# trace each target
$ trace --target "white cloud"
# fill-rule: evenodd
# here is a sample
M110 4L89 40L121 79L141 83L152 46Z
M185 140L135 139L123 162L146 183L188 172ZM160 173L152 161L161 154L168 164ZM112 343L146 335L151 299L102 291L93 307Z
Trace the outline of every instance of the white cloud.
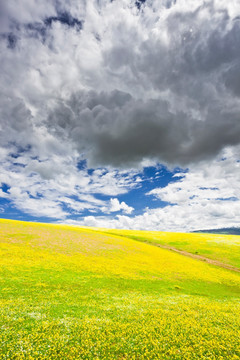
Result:
M205 163L192 167L188 173L182 174L183 178L176 182L170 183L165 187L152 190L147 195L152 195L166 202L166 206L162 208L152 209L146 209L142 215L131 217L124 215L119 215L115 218L110 219L106 217L86 217L78 223L80 224L90 226L114 228L124 228L148 230L171 231L188 231L227 227L239 227L240 200L239 196L240 192L240 184L239 173L240 163L238 160L239 149L227 149L218 160L207 164Z
M110 205L109 212L117 212L122 210L123 212L127 214L131 214L133 212L134 208L129 206L124 202L118 202L120 201L116 198L111 198L110 201Z
M136 171L129 172L107 169L100 169L94 170L89 175L87 169L79 170L77 168L78 158L72 158L68 156L53 156L41 161L38 159L31 159L31 152L16 153L16 149L13 145L10 152L15 157L9 156L6 152L4 160L0 165L0 184L7 184L10 189L6 192L1 191L0 196L11 201L14 206L26 213L36 216L43 216L58 219L64 219L73 214L81 215L85 209L86 210L97 212L108 211L113 211L113 206L109 201L99 199L97 195L112 196L123 194L136 187L134 180ZM123 202L119 204L120 209L126 213L130 213L132 208Z

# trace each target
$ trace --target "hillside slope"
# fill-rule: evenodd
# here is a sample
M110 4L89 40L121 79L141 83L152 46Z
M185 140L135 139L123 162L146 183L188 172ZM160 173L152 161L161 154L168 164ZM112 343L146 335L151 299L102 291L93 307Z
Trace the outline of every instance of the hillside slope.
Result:
M190 359L238 359L240 355L239 343L240 327L240 274L192 259L179 254L131 239L98 231L67 226L18 222L5 220L0 220L0 266L1 306L0 321L1 359Z
M221 262L223 264L235 267L240 270L240 236L236 235L232 235L193 233L175 233L167 232L147 231L125 230L101 229L107 233L122 236L142 242L154 245L168 248L172 250L177 250L191 254L196 255L196 259L199 257L203 257Z

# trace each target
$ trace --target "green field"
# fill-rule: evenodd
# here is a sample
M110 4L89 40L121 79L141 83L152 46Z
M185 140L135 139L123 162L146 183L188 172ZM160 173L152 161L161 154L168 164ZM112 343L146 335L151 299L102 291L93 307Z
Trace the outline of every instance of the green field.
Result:
M181 234L80 228L60 225L29 223L5 220L0 220L0 353L0 359L170 359L240 359L240 273L236 271L240 266L239 255L240 241L238 236L232 236L200 234ZM233 266L236 270L229 270L158 246L167 246L193 254L197 254Z

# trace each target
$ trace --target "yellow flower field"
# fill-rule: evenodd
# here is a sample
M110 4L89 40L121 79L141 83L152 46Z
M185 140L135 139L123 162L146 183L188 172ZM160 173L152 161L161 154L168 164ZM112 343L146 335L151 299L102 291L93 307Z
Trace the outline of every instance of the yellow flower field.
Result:
M232 271L213 265L143 242L143 234L139 232L110 231L82 228L60 225L29 223L5 220L0 220L0 283L1 289L0 306L0 359L171 359L240 359L240 273ZM197 244L197 237L192 241L192 235L201 235L198 245L206 250L208 245L207 234L183 234L193 249ZM175 234L167 234L173 243L184 242ZM219 253L214 256L219 256L223 245L227 248L231 245L222 236ZM164 237L162 233L153 233L159 242ZM239 246L238 236L233 246ZM229 249L226 257L231 259ZM136 240L126 236L135 236ZM213 249L209 242L209 251ZM221 262L226 260L220 256Z
M240 236L236 235L229 235L198 233L179 233L167 232L147 231L125 230L101 229L97 229L108 233L123 236L143 242L155 245L163 245L172 247L195 254L203 255L209 258L209 259L218 260L230 265L240 267Z

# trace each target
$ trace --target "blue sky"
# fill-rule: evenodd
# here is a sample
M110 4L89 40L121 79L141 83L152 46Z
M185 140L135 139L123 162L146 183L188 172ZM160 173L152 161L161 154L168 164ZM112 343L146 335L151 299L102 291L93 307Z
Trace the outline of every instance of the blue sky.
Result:
M240 5L236 1L164 0L160 2L156 0L100 0L78 1L48 0L26 2L11 0L0 5L0 216L4 218L93 226L174 231L182 231L239 226L240 202L239 154L240 146L240 21Z

